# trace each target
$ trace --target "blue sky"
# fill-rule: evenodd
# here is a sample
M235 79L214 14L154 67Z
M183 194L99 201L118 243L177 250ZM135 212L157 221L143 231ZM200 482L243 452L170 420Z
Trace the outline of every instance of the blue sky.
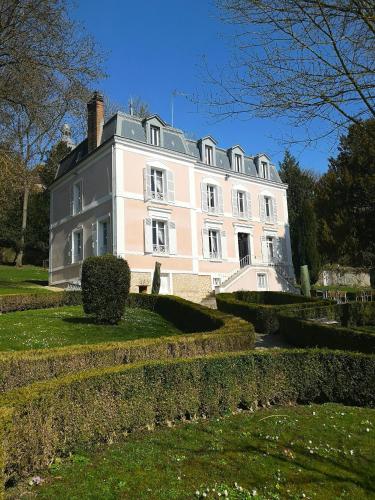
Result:
M208 85L204 78L203 57L211 68L221 67L230 58L230 42L228 38L232 28L225 25L220 21L213 0L146 0L136 2L132 0L77 0L77 4L71 13L72 17L82 22L108 56L106 64L107 79L100 83L100 89L116 102L126 104L130 96L141 96L150 106L152 111L158 114L167 122L171 123L171 94L174 89L189 95L203 95L209 91ZM249 155L266 151L276 164L282 159L286 146L282 139L287 137L302 138L302 132L278 119L262 119L253 117L228 119L223 121L209 115L204 106L197 106L188 98L179 96L174 99L174 126L194 134L196 138L211 134L223 148L239 143ZM336 154L336 147L327 141L321 141L313 147L292 145L290 149L304 167L320 172L326 171L328 157Z

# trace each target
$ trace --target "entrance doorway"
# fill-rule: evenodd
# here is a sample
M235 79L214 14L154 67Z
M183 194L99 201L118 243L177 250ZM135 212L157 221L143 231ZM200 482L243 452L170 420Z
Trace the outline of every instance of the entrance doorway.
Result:
M250 264L250 239L249 241L250 235L247 233L240 233L239 231L238 236L238 244L239 254L240 266L243 267Z

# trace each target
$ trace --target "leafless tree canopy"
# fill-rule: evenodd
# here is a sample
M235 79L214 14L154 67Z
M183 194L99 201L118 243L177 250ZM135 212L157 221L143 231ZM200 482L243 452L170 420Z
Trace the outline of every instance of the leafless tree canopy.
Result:
M375 115L375 4L373 0L217 0L225 21L235 25L235 54L230 65L219 75L211 75L219 90L211 99L211 103L219 107L222 114L252 113L262 117L287 116L295 124L299 125L323 118L328 124L328 133Z

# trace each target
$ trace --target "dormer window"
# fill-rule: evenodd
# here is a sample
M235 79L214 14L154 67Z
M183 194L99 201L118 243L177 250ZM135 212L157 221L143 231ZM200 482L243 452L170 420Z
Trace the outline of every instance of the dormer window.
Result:
M267 162L263 161L261 162L260 175L265 179L269 179L270 177L269 165Z
M237 172L242 172L242 155L238 154L235 154L234 157L234 170Z
M209 165L213 165L213 147L208 145L205 145L205 163Z
M160 127L156 127L158 126L151 125L150 128L150 139L151 145L158 146L160 146Z

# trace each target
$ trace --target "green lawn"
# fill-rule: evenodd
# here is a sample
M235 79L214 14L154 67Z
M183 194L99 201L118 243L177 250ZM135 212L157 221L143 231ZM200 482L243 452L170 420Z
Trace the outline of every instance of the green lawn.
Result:
M375 469L374 410L327 404L319 405L266 409L253 413L243 413L223 418L180 425L172 429L161 428L151 433L130 435L125 442L87 452L82 451L65 459L56 459L49 470L38 474L42 482L39 486L28 484L32 478L15 488L8 490L7 498L78 499L165 499L214 498L225 497L225 489L229 499L257 498L262 499L336 499L340 498L355 499L375 498Z
M8 313L1 316L0 321L0 351L10 351L59 347L76 344L87 344L114 341L120 341L131 340L146 337L158 337L172 335L181 333L174 326L152 311L135 308L126 308L125 319L115 326L94 324L91 319L85 316L81 306L70 306L66 307Z
M48 271L42 268L33 266L23 266L22 268L18 268L11 266L0 265L0 295L27 293L33 293L46 292L45 286L48 285Z

